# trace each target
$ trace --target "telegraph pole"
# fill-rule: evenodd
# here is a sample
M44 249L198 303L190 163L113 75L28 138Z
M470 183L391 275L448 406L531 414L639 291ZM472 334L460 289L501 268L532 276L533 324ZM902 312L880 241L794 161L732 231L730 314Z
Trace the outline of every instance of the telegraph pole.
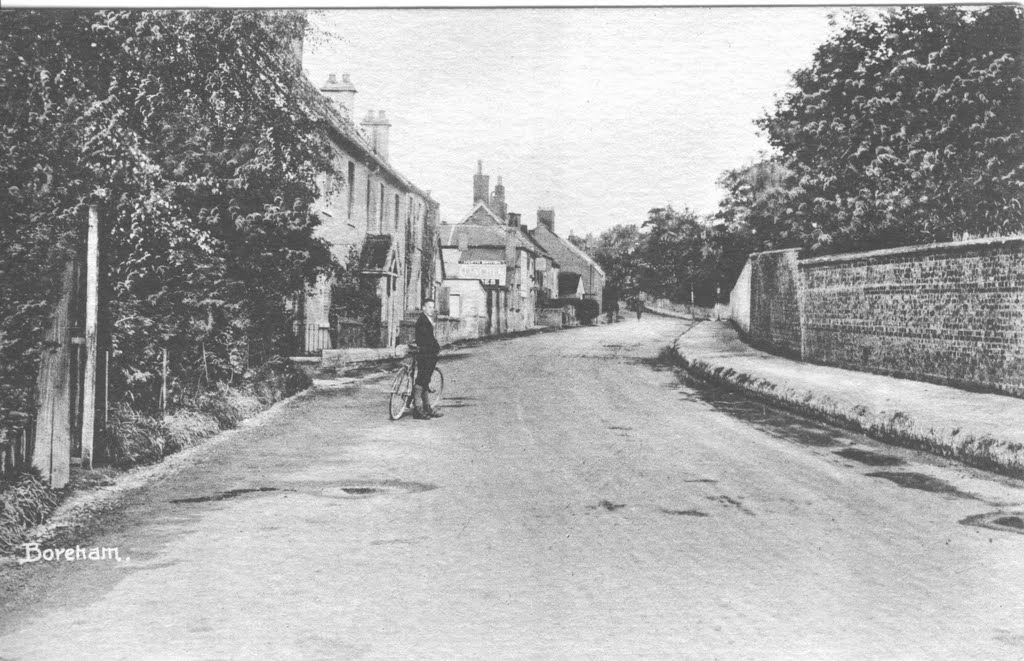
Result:
M87 287L86 296L85 331L85 367L84 372L81 464L82 468L88 470L92 468L95 421L97 357L98 278L98 257L99 221L97 205L89 205L89 219L86 264Z

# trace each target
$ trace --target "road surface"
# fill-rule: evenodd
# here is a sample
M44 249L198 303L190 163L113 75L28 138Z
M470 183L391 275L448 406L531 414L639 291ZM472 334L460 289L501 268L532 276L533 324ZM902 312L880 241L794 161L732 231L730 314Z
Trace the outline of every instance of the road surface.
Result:
M192 453L187 462L158 481L123 495L75 544L118 549L123 561L43 561L0 569L0 659L121 658L321 658L434 659L571 658L824 659L1024 658L1024 535L972 524L969 517L1024 510L1024 485L793 417L684 382L656 357L687 324L649 315L640 321L489 342L442 356L447 381L445 417L433 421L386 420L384 378L309 393L280 406L262 421Z

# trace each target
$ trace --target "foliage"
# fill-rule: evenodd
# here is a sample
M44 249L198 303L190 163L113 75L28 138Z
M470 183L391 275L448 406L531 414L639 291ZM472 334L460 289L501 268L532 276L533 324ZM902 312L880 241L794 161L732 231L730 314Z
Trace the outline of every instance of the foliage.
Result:
M640 290L659 298L666 298L674 302L690 302L692 296L702 304L714 303L717 276L712 251L708 240L710 226L689 209L677 211L669 207L651 209L642 227L648 229L644 235L638 267L638 279Z
M591 324L598 318L600 311L600 303L596 300L589 297L584 299L577 299L575 304L576 312L576 316L580 323L585 324Z
M848 15L846 22L817 52L811 66L794 74L795 89L781 98L774 111L758 121L794 178L784 217L787 228L778 236L818 251L832 252L957 239L965 234L981 236L1024 232L1024 80L1021 55L1024 10L1015 6L995 6L979 10L945 6L898 8L875 20L858 11Z
M230 429L274 403L303 390L311 385L311 378L288 361L278 359L269 362L253 373L241 385L233 386L222 383L183 402L179 408L160 418L139 411L124 403L119 403L112 413L110 423L105 432L105 443L108 462L123 468L157 461L163 457L195 445L224 429Z
M599 315L600 307L598 303L595 299L563 298L552 298L545 303L545 307L550 308L567 308L571 307L573 310L573 316L580 324L592 324Z
M639 228L635 225L616 225L594 238L588 235L583 247L598 263L606 274L604 291L605 301L601 304L605 307L616 304L621 299L634 296L640 291L636 275L641 239Z
M280 344L288 327L287 301L334 265L326 244L312 235L318 220L307 210L317 194L316 175L331 168L290 46L305 30L302 13L247 11L18 11L0 12L0 117L5 128L0 138L0 204L7 213L0 238L0 426L16 424L11 411L29 416L42 334L60 288L56 282L67 261L81 250L87 202L101 205L102 299L101 331L112 352L112 392L131 399L140 410L156 410L162 350L171 353L172 385L177 394L209 381L240 378L239 349L251 336Z
M377 283L375 279L363 275L359 269L360 250L354 246L347 257L345 265L336 269L331 295L331 327L335 328L337 318L355 319L361 322L364 329L367 346L378 346L381 339L381 302L377 292Z
M48 488L38 476L30 472L22 472L8 478L0 479L0 553L13 553L24 540L26 530L43 522L57 506L62 498L60 492Z
M709 251L715 264L716 278L724 292L730 291L751 252L801 246L801 238L786 221L786 210L788 203L788 187L791 181L790 172L775 159L766 158L747 166L727 171L718 179L718 184L726 192L712 221L713 231L708 235Z

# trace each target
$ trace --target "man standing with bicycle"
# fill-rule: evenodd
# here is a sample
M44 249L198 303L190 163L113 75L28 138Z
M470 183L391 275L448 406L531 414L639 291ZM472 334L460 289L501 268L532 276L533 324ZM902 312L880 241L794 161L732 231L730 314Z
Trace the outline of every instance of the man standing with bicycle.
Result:
M418 346L417 360L418 366L413 393L414 417L418 419L428 419L442 417L442 413L431 406L429 383L437 363L440 346L436 339L434 331L435 303L432 299L426 299L423 304L422 311L417 320L415 327L415 341Z

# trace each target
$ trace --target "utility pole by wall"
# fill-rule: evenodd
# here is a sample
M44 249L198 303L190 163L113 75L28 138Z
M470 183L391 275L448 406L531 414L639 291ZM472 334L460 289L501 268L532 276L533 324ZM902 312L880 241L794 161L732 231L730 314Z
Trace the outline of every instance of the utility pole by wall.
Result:
M85 362L83 392L82 447L81 465L83 469L91 469L94 443L96 393L97 353L98 281L98 255L99 221L97 205L90 205L87 247L86 274L87 281L85 323Z

